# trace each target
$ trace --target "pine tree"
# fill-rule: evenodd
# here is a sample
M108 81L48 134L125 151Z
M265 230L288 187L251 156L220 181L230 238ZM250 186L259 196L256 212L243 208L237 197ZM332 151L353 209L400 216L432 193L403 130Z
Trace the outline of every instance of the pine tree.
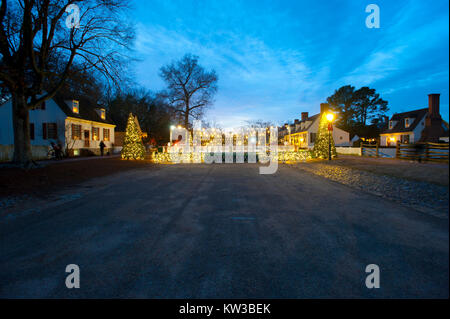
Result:
M144 146L142 142L141 135L137 123L136 119L131 112L128 118L125 136L121 153L121 157L124 159L136 159L143 160L145 155L145 150Z
M320 115L321 116L318 133L315 141L313 150L314 156L319 158L328 159L329 147L329 134L333 132L328 132L328 123L325 112ZM332 135L330 136L331 146L331 151L332 157L337 157L336 149Z

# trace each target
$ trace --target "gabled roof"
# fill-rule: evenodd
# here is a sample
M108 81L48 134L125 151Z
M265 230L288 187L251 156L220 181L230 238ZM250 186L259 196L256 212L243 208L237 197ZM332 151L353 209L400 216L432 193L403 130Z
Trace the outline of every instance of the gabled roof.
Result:
M62 97L56 97L52 99L55 101L55 102L68 117L78 118L80 119L114 125L114 123L106 111L106 118L102 119L99 114L95 110L97 106L92 105L92 104L85 100L79 100L79 113L74 113L71 108L70 108Z
M410 132L414 130L420 122L426 115L428 112L428 108L421 109L400 113L395 114L391 117L390 121L396 121L395 125L391 130L387 125L381 132L381 134L397 133L402 132ZM414 118L413 123L410 123L409 127L405 127L405 118Z
M304 121L300 121L300 124L303 123L310 121L311 123L306 127L302 129L299 127L300 128L293 133L296 133L301 132L308 131L311 126L312 126L316 119L318 119L320 117L320 113L317 114L309 117Z

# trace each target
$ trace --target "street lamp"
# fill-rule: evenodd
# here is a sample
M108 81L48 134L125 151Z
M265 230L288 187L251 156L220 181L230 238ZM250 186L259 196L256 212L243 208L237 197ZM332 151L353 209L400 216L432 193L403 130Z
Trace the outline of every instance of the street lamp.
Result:
M326 118L328 122L328 160L331 160L332 156L331 155L331 133L333 130L332 122L333 122L335 115L332 113L327 113L326 116Z

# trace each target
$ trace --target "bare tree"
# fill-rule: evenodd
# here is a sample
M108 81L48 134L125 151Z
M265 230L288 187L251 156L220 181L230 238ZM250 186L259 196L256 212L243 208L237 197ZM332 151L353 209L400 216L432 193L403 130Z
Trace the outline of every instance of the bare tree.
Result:
M246 121L247 125L244 126L247 128L268 128L274 125L271 121L265 121L260 119L258 120L250 120Z
M62 0L58 1L46 0L24 0L8 1L2 0L0 10L0 79L2 87L6 87L12 99L14 136L14 162L27 166L32 162L29 126L29 110L54 96L73 72L91 72L100 74L110 81L117 83L121 73L121 68L125 50L130 45L134 34L123 20L123 12L128 2L124 0Z
M208 71L198 64L198 57L187 53L181 60L162 67L160 71L160 76L164 79L168 86L167 90L163 95L173 107L175 112L179 114L184 121L184 126L188 129L190 116L198 119L201 118L206 107L210 105L217 90L217 84L218 78L214 70Z

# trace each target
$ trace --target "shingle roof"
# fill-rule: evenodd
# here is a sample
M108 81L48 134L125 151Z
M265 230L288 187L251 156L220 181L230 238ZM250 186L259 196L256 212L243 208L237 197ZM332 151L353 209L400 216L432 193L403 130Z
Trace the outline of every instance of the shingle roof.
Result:
M302 129L299 127L297 130L295 129L290 133L292 134L302 132L308 131L311 126L312 126L315 121L320 115L320 113L317 114L309 117L304 121L300 121L299 123L306 123L304 122L310 121L310 124ZM295 128L295 124L294 127Z
M391 117L390 121L396 121L395 126L390 130L388 125L386 128L381 131L381 134L395 133L402 132L409 132L413 131L428 112L428 108L421 109L400 113L395 114ZM404 118L414 118L414 122L412 123L406 129Z
M94 106L89 102L85 100L79 100L79 113L73 113L71 109L62 97L55 97L54 100L64 113L69 117L77 118L85 120L93 121L108 124L115 125L107 111L106 113L106 118L102 119L95 109L98 106Z

